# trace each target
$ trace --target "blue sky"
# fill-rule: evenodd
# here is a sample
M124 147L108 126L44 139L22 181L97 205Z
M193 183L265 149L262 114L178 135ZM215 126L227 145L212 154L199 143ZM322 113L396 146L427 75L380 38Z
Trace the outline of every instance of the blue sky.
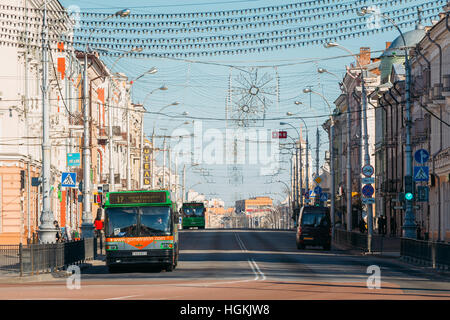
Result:
M153 66L158 67L158 73L144 77L133 86L133 102L142 102L149 92L163 85L168 87L168 91L155 91L146 101L145 106L148 111L157 111L171 103L177 101L180 105L167 107L163 113L173 116L188 112L191 117L210 117L223 119L225 115L225 104L231 71L232 85L237 86L238 78L247 74L239 70L248 70L252 67L259 66L258 74L274 78L268 86L276 86L278 76L279 101L272 95L265 96L274 102L267 106L266 119L277 119L264 121L264 128L269 131L279 129L280 117L298 128L301 121L286 117L286 112L299 113L304 116L309 129L309 139L312 146L313 161L315 161L316 127L320 128L320 164L322 165L325 151L328 147L328 138L321 126L329 112L325 102L318 96L312 94L310 106L310 96L302 92L307 85L325 95L331 105L340 93L336 79L328 75L319 75L316 71L318 67L322 67L341 76L345 74L345 66L353 62L353 58L347 57L345 52L335 48L324 49L322 45L312 45L304 47L267 52L255 54L192 58L195 62L180 61L158 58L133 59L123 57L114 69L132 78L136 77ZM243 185L233 183L229 165L211 165L201 164L201 167L208 170L210 176L206 178L192 170L188 170L187 187L197 184L194 190L224 199L227 205L233 205L235 200L261 195L267 195L277 200L282 200L284 185L272 181L281 180L289 184L289 162L287 157L283 156L282 166L285 170L273 177L261 175L258 166L243 166ZM64 6L76 5L80 7L81 11L111 13L124 8L129 8L132 13L175 13L217 11L253 8L295 3L303 1L272 1L266 0L232 1L217 0L137 1L98 0L94 2L86 0L60 0ZM370 47L373 53L371 57L378 57L385 46L385 42L394 40L397 36L396 30L343 40L338 42L357 54L360 47ZM155 130L158 134L171 133L177 126L193 132L192 125L183 125L183 120L148 114L145 117L145 135L151 135L154 123L157 123ZM211 128L224 130L227 124L223 121L202 121L204 131ZM399 9L429 1L407 1ZM108 65L112 64L115 58L106 57L102 58ZM291 129L287 132L295 139L297 134ZM332 22L337 18L331 18L317 23ZM299 106L293 103L298 100L304 103ZM398 8L387 7L381 10L393 10ZM292 28L292 24L283 28ZM224 65L209 64L212 62ZM411 26L402 31L408 31ZM236 67L230 69L229 65ZM344 1L350 3L356 1Z

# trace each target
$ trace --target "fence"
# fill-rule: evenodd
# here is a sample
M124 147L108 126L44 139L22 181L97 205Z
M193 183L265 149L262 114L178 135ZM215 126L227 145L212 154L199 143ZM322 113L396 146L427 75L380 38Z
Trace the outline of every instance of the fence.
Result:
M0 246L0 272L18 273L22 276L24 274L38 274L41 272L51 272L56 269L66 267L73 264L79 264L95 258L98 253L97 238L89 238L77 241L73 241L60 243L46 244L10 245L6 245Z
M434 268L450 268L450 244L438 242L424 241L420 240L401 238L401 254L402 258L409 260L416 260L413 262L416 262L430 265Z
M0 245L0 272L15 272L19 271L20 259L19 252L20 246L18 245Z
M335 232L334 243L341 245L349 249L361 250L365 252L368 251L368 234L366 234L355 232L350 232L343 230L336 229ZM376 234L372 235L371 252L400 252L400 238L396 238L386 237L382 235Z

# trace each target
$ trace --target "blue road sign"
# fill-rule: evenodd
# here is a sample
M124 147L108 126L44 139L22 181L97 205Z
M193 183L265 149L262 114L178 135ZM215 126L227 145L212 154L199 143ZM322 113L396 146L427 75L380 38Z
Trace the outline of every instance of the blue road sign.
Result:
M61 187L68 187L75 188L76 186L76 173L67 172L63 172L62 174L61 183Z
M362 192L364 196L370 198L374 193L374 189L372 185L370 184L365 185L362 189Z
M429 202L429 187L427 186L418 186L417 189L417 202Z
M320 201L324 202L328 200L328 193L322 193L320 196Z
M71 166L69 167L76 166L81 166L81 160L80 153L67 153L67 166Z
M417 163L418 162L420 164L424 164L428 161L430 156L428 151L424 149L420 149L415 152L414 157Z
M322 188L320 186L316 186L314 189L314 193L317 195L320 195L322 192Z
M427 166L414 166L414 181L419 182L421 181L428 182L429 178L429 167Z

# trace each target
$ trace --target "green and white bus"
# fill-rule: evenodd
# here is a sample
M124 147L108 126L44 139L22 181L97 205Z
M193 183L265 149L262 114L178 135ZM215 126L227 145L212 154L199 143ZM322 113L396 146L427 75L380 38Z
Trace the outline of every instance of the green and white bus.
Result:
M151 190L147 191L127 191L106 193L104 205L105 213L106 263L111 273L121 266L139 265L150 266L159 266L168 271L173 271L177 265L179 252L178 237L178 220L176 204L171 198L170 192L166 190Z
M182 216L182 229L188 229L192 227L196 227L199 229L205 229L205 215L206 209L203 202L189 202L187 203L183 203L181 212Z

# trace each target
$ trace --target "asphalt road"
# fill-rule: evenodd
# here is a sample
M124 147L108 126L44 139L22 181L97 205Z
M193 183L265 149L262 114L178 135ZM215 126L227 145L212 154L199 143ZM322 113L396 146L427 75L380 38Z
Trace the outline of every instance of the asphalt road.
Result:
M309 247L305 250L296 249L294 232L286 231L207 230L188 230L180 232L180 258L176 270L172 272L157 270L125 270L121 273L109 274L103 261L95 260L92 266L82 271L79 289L71 289L67 285L67 279L55 279L51 281L39 282L0 284L0 299L52 299L73 299L124 300L128 299L207 300L211 299L226 300L262 300L319 299L323 300L362 299L450 299L450 278L424 272L421 268L415 267L399 262L395 259L354 255L334 249L326 252L320 248ZM369 289L367 284L368 278L374 274L368 271L368 267L374 265L380 268L380 288ZM377 286L373 280L368 283Z

